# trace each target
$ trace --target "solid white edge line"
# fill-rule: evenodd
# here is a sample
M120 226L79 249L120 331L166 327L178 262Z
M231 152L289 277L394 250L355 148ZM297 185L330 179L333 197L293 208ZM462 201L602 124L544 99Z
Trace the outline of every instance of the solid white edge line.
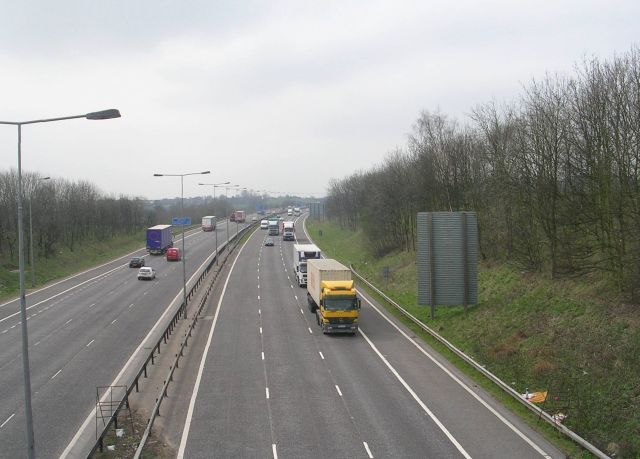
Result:
M369 447L367 443L363 441L363 444L367 453L369 458L372 459L374 459L374 456L373 456Z
M190 401L187 416L182 434L179 448L177 458L180 459L184 457L184 452L187 441L196 400L199 389L206 360L209 350L215 328L219 315L226 290L232 273L238 259L249 239L247 239L238 253L230 269L221 293L208 338L199 367L198 373Z
M425 350L414 340L387 317L358 290L357 291L364 300L372 307L389 323L409 341L422 353L426 356L442 370L487 409L529 445L537 452L544 457L549 457L551 456L542 449L528 437L484 400L468 386Z
M87 347L89 347L95 340L96 339L92 339L86 346Z
M55 378L55 377L61 373L62 369L59 370L50 378L51 380Z
M6 419L0 426L0 429L4 427L15 415L15 413L14 413Z
M466 459L471 459L471 457L460 444L440 421L431 410L427 407L413 390L399 374L395 369L382 354L364 332L360 327L360 333L374 351L387 367L414 399L422 408L433 421L448 438L451 442Z

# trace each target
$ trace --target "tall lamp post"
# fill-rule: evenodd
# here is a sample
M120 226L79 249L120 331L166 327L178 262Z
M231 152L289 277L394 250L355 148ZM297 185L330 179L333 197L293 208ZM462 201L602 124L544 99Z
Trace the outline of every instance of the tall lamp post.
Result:
M31 287L35 287L35 265L34 261L33 240L33 235L32 212L32 197L30 192L29 199L29 223L30 231L29 229L30 235L30 260L31 282ZM38 183L41 181L49 180L51 177L38 178Z
M213 194L214 206L215 204L215 189L218 188L222 188L224 184L225 185L226 185L230 184L230 180L226 182L218 183L217 184L207 183L198 183L198 185L203 186L207 185L208 186L213 186L214 191ZM216 228L214 229L215 235L215 239L216 261L216 265L220 264L219 263L218 250L217 225L217 221L216 223Z
M184 218L184 177L192 175L200 175L209 174L211 171L206 171L202 172L198 172L182 174L166 174L154 173L153 176L156 177L170 176L175 177L181 177L181 218L183 219L181 227L182 227L182 253L183 283L183 294L184 314L185 320L187 317L187 310L186 287L186 262L185 258L186 254L185 249Z
M227 242L226 247L228 251L229 248L229 218L231 217L227 217L226 227L227 237ZM228 194L230 189L236 188L240 186L241 185L236 184L234 185L225 186L225 195L228 199Z
M22 353L24 380L27 457L31 459L35 458L35 448L31 401L31 389L28 350L27 318L26 311L26 301L24 275L25 268L24 263L23 214L23 196L21 166L21 131L23 125L51 122L83 118L91 120L101 120L121 117L120 112L116 109L103 110L105 111L91 112L83 115L79 115L17 122L11 121L0 121L0 124L17 126L18 130L18 192L17 199L18 221L19 256L19 282L22 340Z

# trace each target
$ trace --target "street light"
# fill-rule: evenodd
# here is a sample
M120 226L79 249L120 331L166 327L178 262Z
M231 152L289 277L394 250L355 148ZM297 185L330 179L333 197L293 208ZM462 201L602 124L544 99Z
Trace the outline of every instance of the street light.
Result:
M21 317L22 347L22 353L24 380L27 456L30 459L35 458L35 448L31 401L31 392L30 373L28 351L28 342L25 285L24 284L24 262L23 217L23 209L22 205L23 197L21 167L21 129L23 125L51 122L73 119L84 118L92 120L99 120L117 118L121 116L119 111L115 109L107 110L72 116L16 122L12 121L0 121L0 124L17 126L18 130L18 193L17 197L18 217L19 263L19 282Z
M35 285L35 266L34 262L33 239L33 234L32 227L33 229L32 220L32 197L30 192L29 199L29 216L30 238L30 255L31 287L33 288ZM45 177L37 179L38 182L48 180L51 178L49 177Z
M181 227L182 227L182 254L183 280L183 294L184 314L185 320L187 317L187 310L186 287L186 264L185 258L186 254L185 250L184 219L184 189L183 182L184 176L197 175L202 175L209 174L211 171L204 171L202 172L198 172L182 174L164 174L154 173L153 176L155 177L172 176L176 176L181 178L181 218L183 219Z
M228 182L223 182L215 184L209 183L199 183L197 184L202 186L204 185L213 186L214 192L213 196L214 204L215 206L215 190L216 188L220 188L224 187L221 185L226 185L230 184L230 181L226 181ZM215 235L215 239L216 259L216 265L219 265L218 247L217 228L217 223L216 221Z
M226 227L227 238L227 242L226 247L228 251L229 248L229 218L231 217L227 217ZM241 185L235 184L237 185L233 185L225 186L225 195L228 200L228 193L230 189L236 188L240 186Z

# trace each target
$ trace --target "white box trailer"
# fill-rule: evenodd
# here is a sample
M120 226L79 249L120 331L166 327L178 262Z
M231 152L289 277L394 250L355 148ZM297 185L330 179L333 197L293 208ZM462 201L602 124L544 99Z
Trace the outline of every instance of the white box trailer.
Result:
M216 228L216 223L217 221L215 216L206 216L202 217L202 230L206 232L207 231L214 231Z
M352 274L350 269L336 260L330 259L313 259L307 261L307 290L317 307L320 303L321 283L324 281L348 281L352 280Z
M321 258L321 251L315 244L293 244L293 262L294 270L299 287L304 287L307 283L307 260L312 259L317 259Z

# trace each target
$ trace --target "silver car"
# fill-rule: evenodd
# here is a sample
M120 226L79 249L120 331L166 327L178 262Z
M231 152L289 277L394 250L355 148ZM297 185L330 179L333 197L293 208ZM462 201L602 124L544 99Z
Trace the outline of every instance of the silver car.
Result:
M141 267L138 272L138 280L151 280L155 279L156 276L155 271L152 267Z

